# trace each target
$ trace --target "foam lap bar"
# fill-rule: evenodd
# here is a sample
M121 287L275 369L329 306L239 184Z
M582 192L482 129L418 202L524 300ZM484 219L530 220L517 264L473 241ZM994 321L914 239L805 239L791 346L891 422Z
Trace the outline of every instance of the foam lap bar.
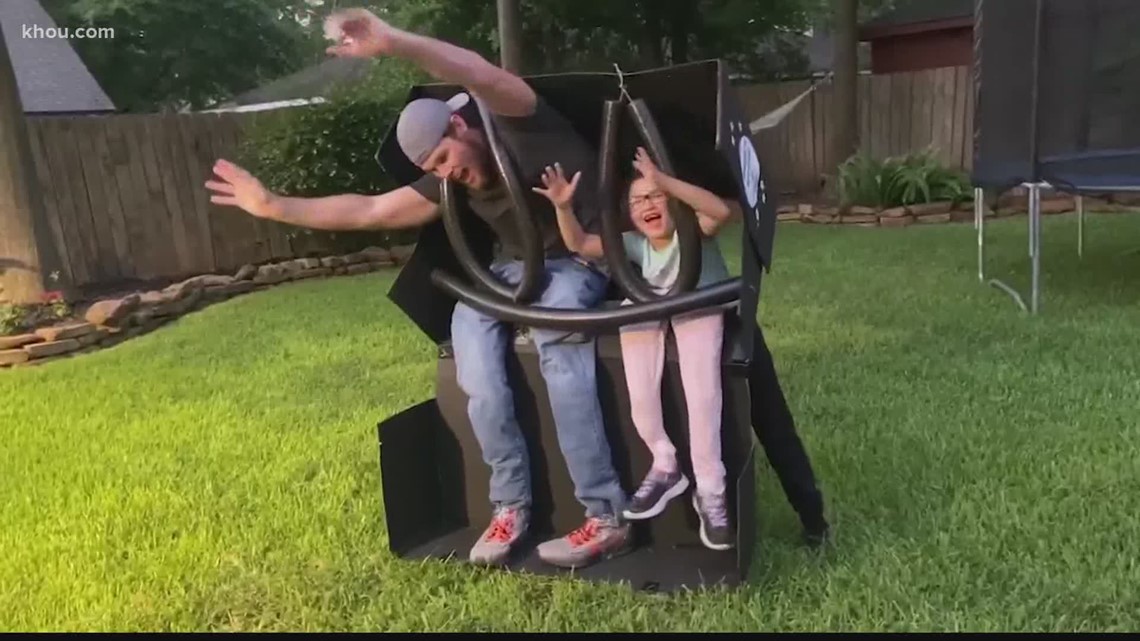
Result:
M483 102L476 97L474 101L477 105L497 171L506 186L512 206L512 212L523 243L523 276L512 298L517 304L532 301L539 293L538 289L543 273L543 249L536 226L529 210L523 188L519 183L517 172L493 125L492 120Z
M688 206L671 197L668 209L676 227L678 236L680 259L678 278L666 295L671 296L690 291L697 285L701 269L701 232L695 212ZM644 142L654 162L668 175L675 175L674 167L655 121L644 99L635 99L627 106L640 136Z
M642 276L634 270L627 257L622 240L622 225L619 202L621 191L618 186L619 176L619 159L617 154L618 138L623 112L623 103L619 100L610 100L605 102L602 119L602 132L598 165L600 194L600 203L602 210L602 230L601 235L603 247L612 276L624 293L634 302L648 302L659 298Z
M476 99L481 121L488 124L485 129L496 170L506 186L512 205L512 212L523 246L523 276L519 283L512 288L503 283L478 260L463 232L461 221L460 192L449 178L442 180L440 186L442 218L448 241L454 251L459 264L474 281L499 296L517 303L526 303L538 296L543 274L543 250L538 233L512 163L501 143L482 102Z
M701 233L695 214L690 208L671 199L669 211L677 230L680 256L680 262L677 279L667 292L658 295L630 264L622 242L622 207L619 199L623 197L624 190L619 187L619 169L630 157L618 155L618 143L623 120L623 101L609 100L604 105L599 164L602 214L602 238L604 251L614 279L623 292L633 301L645 303L691 291L698 281L701 267ZM652 159L665 173L673 175L674 169L657 127L644 101L636 99L625 105L630 122Z
M432 281L445 293L455 297L478 311L504 321L530 327L571 331L601 331L641 322L672 317L678 314L732 302L739 299L741 283L738 277L696 291L651 302L624 306L613 309L572 310L533 306L519 306L499 301L491 296L474 291L443 271L437 271L432 273Z
M519 283L517 288L510 287L499 280L477 260L472 249L463 234L456 187L451 179L443 179L440 185L440 204L442 221L450 244L458 263L469 276L477 283L501 297L508 300L517 300L522 293L532 297L534 287L525 281Z

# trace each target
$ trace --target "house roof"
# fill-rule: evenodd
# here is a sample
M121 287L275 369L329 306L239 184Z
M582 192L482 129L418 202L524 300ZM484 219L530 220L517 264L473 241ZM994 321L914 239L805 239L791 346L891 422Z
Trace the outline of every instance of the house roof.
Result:
M834 34L827 30L816 28L808 38L804 47L804 51L809 61L809 71L813 73L834 71ZM857 44L857 66L859 70L870 69L870 53L867 45Z
M974 13L975 0L900 0L893 8L862 24L860 28L860 40L872 39L886 36L919 33L926 31L967 26L972 25Z
M81 112L96 112L115 111L115 106L65 37L25 37L25 30L40 27L45 31L59 27L37 0L0 0L0 25L15 74L22 104L25 113Z
M368 73L374 62L366 59L332 57L318 64L307 67L299 71L238 95L220 106L225 107L324 97L337 86L362 80Z

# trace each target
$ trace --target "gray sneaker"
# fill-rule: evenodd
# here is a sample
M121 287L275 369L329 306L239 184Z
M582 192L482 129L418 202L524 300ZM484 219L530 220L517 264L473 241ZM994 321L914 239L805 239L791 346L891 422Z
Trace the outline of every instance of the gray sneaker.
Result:
M479 539L471 549L469 555L469 560L473 563L489 565L503 565L508 558L513 544L518 541L529 525L529 511L526 507L514 508L500 508L496 509L491 522Z
M663 511L670 500L683 494L689 486L688 480L684 474L677 470L670 474L651 470L647 475L629 502L629 507L622 512L625 518L633 520L649 519L658 515Z
M538 546L537 551L541 559L550 564L567 568L579 568L588 566L599 560L611 558L629 552L632 548L631 527L629 523L622 523L615 516L589 517L584 524L564 537L544 542Z
M693 492L693 505L700 519L700 537L705 546L714 550L727 550L733 547L734 532L728 516L726 501L724 494L708 496Z

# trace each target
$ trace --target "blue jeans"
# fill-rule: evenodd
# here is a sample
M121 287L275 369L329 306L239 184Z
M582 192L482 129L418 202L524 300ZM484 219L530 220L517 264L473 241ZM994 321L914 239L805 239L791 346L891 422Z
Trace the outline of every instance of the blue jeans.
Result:
M491 467L490 501L497 506L529 506L532 501L528 450L515 415L514 401L506 366L507 352L514 340L508 325L460 303L455 306L451 322L451 337L459 385L468 397L468 415L486 463ZM606 514L619 515L624 508L626 497L612 463L596 383L596 355L594 339L555 330L531 329L531 334L536 345L555 423L559 444L575 488L575 495L590 517ZM571 259L546 260L543 290L533 306L586 309L598 305L605 295L607 280L602 274ZM504 282L515 284L521 279L522 265L518 260L493 264L490 270Z

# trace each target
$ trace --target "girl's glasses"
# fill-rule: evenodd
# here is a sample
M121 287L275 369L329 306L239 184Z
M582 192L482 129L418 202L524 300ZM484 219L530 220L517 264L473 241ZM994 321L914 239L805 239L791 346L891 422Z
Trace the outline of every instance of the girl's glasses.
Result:
M662 202L666 196L663 191L654 191L647 194L636 196L631 196L629 201L631 208L638 209L648 205L652 201Z

